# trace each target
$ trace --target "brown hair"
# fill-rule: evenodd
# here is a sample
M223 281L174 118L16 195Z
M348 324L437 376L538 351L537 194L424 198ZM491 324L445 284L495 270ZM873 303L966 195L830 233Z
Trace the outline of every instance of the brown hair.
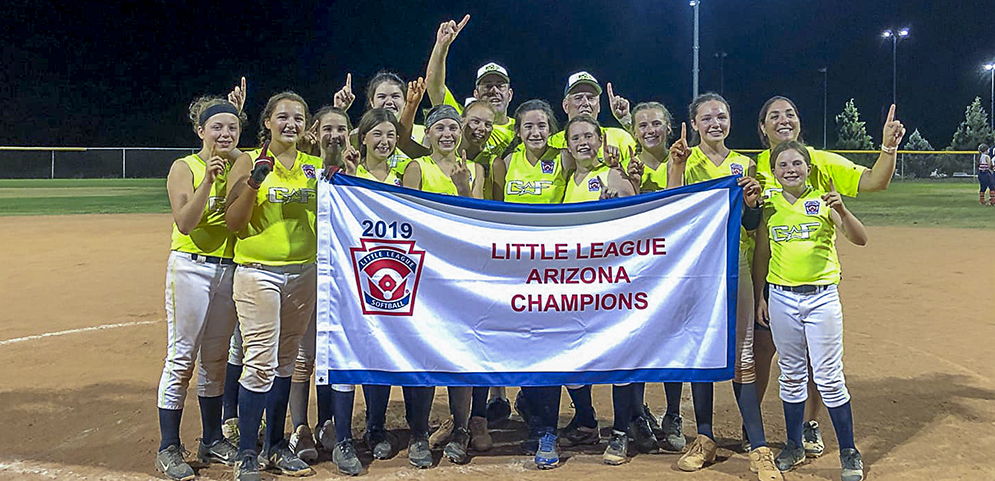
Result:
M779 143L771 152L769 161L772 173L774 170L775 162L778 156L786 151L793 150L801 154L807 165L811 168L812 162L810 154L805 144L797 140L793 140Z
M272 115L278 102L285 100L289 100L297 102L301 104L305 113L305 127L307 124L307 118L308 106L305 100L299 95L291 91L284 91L270 97L261 114L260 121L259 141L261 146L265 142L271 140L271 133L265 125L266 120Z
M370 80L366 87L367 109L371 108L376 90L379 85L383 83L388 82L395 84L399 87L402 92L402 96L406 98L407 90L407 85L397 74L383 70L381 70Z
M800 114L798 108L792 100L783 96L778 95L772 97L765 102L760 110L758 117L758 126L757 124L758 133L762 146L769 148L770 147L770 143L763 128L766 116L773 103L780 100L787 102L795 112L796 115L799 119L799 126L800 124ZM804 142L800 130L796 140L803 143Z
M214 96L202 96L192 101L188 108L188 117L193 127L195 134L201 126L199 118L202 112L215 105L225 104L229 103L226 99ZM238 116L240 123L240 130L247 122L247 117L244 112L240 112Z
M669 143L669 137L673 129L673 118L666 106L659 102L652 101L648 102L642 102L636 105L631 111L633 122L630 134L633 134L635 130L635 115L642 110L656 109L662 111L667 128L667 132L665 133L664 144ZM640 153L642 151L642 147L637 138L636 153Z
M358 126L358 132L359 150L362 158L365 159L367 154L364 138L374 128L382 123L387 122L391 123L395 128L397 135L400 135L401 127L399 122L393 113L389 110L382 108L376 108L366 112L361 119Z
M706 102L711 101L717 101L723 103L727 109L727 113L731 116L731 108L727 100L720 95L714 92L708 92L699 95L689 104L688 111L690 120L694 120L700 107ZM700 143L700 135L696 129L691 129L692 138L689 144L696 145Z

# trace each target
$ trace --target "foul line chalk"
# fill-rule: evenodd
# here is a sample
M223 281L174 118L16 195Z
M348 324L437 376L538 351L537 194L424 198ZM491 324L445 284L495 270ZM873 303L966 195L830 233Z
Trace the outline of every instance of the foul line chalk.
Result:
M103 325L52 332L10 339L0 341L0 347L29 341L38 340L51 337L55 337L87 332L144 325L153 324L161 322L160 320L153 320L149 321L138 321Z

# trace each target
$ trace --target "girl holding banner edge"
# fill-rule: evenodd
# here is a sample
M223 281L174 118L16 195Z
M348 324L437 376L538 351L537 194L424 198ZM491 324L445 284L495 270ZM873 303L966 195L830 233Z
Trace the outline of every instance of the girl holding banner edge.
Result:
M766 443L755 382L753 351L752 253L754 243L751 232L759 221L757 205L761 192L760 183L755 179L756 165L752 160L727 148L725 142L730 130L730 108L728 102L718 94L707 93L698 96L689 106L689 116L698 144L692 148L685 172L685 182L690 184L730 175L741 175L739 182L744 188L747 211L744 215L744 225L740 235L739 284L737 288L735 373L733 387L738 406L751 443L749 454L751 471L756 472L760 480L774 481L784 479L774 464L773 455ZM714 461L717 447L711 430L713 383L691 383L698 436L678 462L678 468L685 471L695 471Z

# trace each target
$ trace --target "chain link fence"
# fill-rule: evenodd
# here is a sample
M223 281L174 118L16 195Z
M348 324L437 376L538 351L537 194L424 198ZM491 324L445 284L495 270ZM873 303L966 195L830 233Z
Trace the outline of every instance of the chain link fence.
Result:
M197 152L199 148L134 147L0 147L0 178L15 179L64 178L165 178L173 161L178 158ZM902 179L957 177L972 177L976 175L978 153L971 151L942 151L924 152L899 150L896 168L896 177ZM876 151L831 151L843 156L858 164L871 167L880 154ZM760 150L738 150L754 158Z
M0 178L12 179L67 178L165 178L173 161L184 156L197 152L200 148L135 147L0 147Z

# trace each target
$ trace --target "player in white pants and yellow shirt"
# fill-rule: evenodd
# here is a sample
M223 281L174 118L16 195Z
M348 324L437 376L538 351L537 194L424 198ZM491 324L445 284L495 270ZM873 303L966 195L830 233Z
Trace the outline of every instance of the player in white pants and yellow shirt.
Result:
M808 382L808 366L810 358L815 383L830 414L839 442L843 481L860 481L863 477L862 462L853 440L853 424L849 393L846 387L842 361L843 347L842 309L837 289L840 278L840 268L835 243L837 229L854 244L866 245L867 235L861 222L847 210L831 181L828 193L807 183L812 160L804 144L797 141L786 141L775 147L770 156L772 171L783 190L773 194L765 205L763 220L758 230L754 270L755 298L759 323L767 318L779 356L780 375L779 380L787 433L786 446L776 458L777 468L784 472L805 460L806 454L801 442ZM763 281L770 285L768 302L763 301Z
M316 233L315 229L317 174L321 166L320 158L297 151L296 145L304 133L308 110L306 102L293 92L283 92L270 98L261 116L263 148L240 156L233 167L228 190L227 226L238 236L234 259L238 267L234 275L233 290L244 354L238 404L239 433L257 432L264 407L267 415L267 432L260 461L286 474L299 476L308 474L313 470L292 452L284 438L285 419L292 375L300 341L314 312L316 293ZM259 480L255 438L241 435L234 477L238 481Z
M167 353L158 389L157 402L161 435L161 443L156 459L156 468L171 479L184 480L195 478L194 472L184 460L179 435L180 420L189 382L193 376L195 360L200 359L197 388L201 413L203 433L198 449L198 461L233 464L237 450L221 435L221 398L224 386L224 365L229 337L236 321L232 292L234 238L224 225L225 189L231 160L241 154L237 148L242 122L238 110L223 98L201 97L190 105L190 117L195 131L202 140L202 148L198 153L176 160L171 167L167 181L167 191L174 219L171 247L166 274Z

